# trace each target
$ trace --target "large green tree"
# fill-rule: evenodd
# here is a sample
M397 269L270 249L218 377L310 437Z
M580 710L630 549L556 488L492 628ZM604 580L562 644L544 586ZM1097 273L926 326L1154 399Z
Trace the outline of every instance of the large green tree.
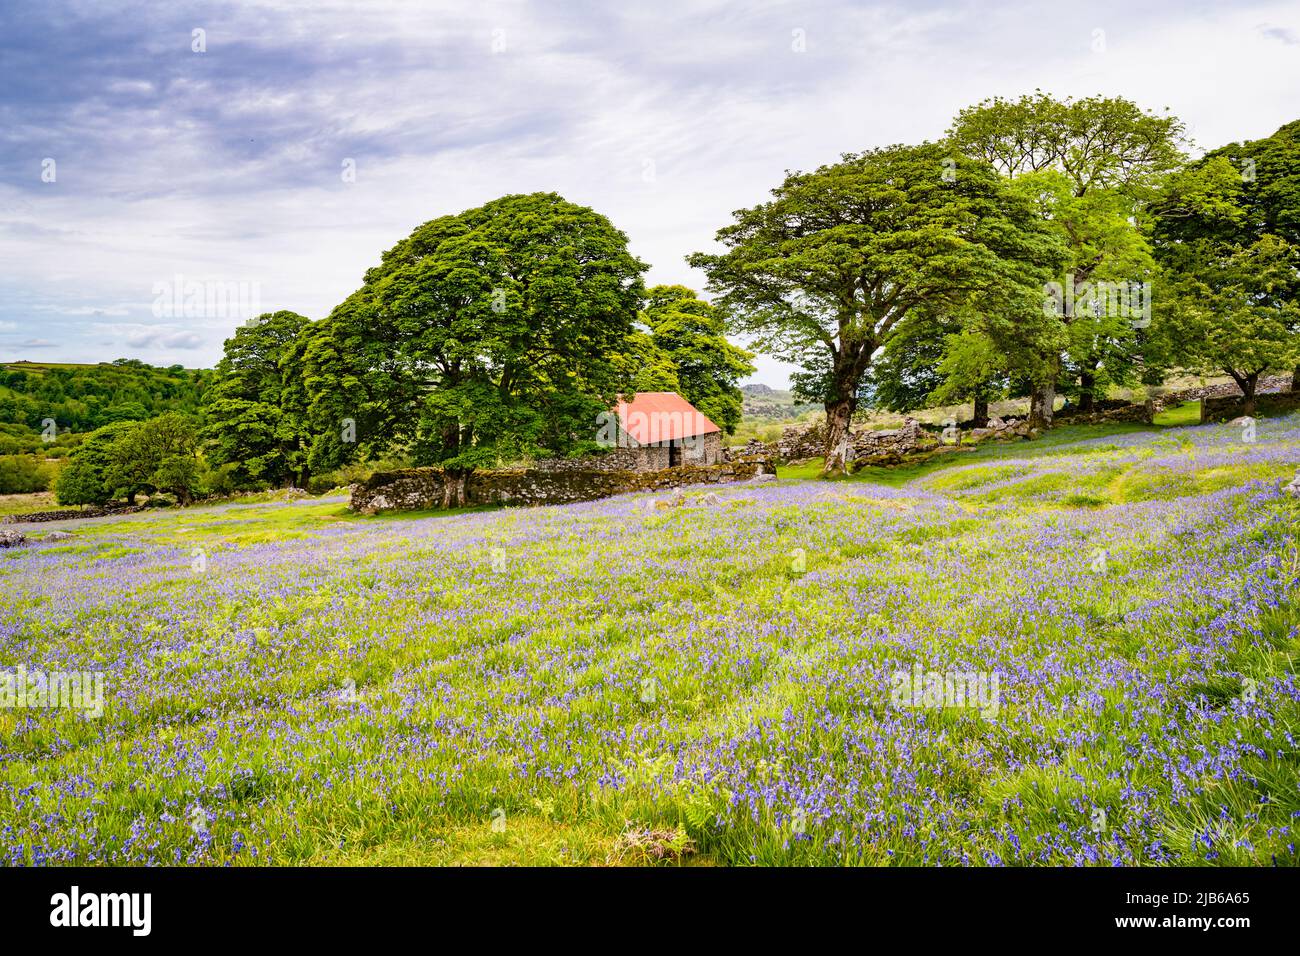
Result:
M1293 248L1300 248L1300 119L1281 126L1271 137L1230 144L1209 152L1171 180L1154 210L1152 232L1162 262L1186 279L1195 268L1192 260L1200 255L1221 263L1254 249L1266 259L1286 252L1273 241L1262 247L1258 245L1270 236ZM1279 308L1300 303L1300 271L1288 278L1283 274L1273 274L1271 296ZM1293 370L1292 390L1300 390L1300 366Z
M217 464L233 464L240 482L306 486L310 475L307 459L311 439L302 390L294 385L303 373L297 362L299 342L311 321L289 310L261 315L237 329L224 346L224 356L218 364L206 398L207 425L203 434L210 442L209 457Z
M1168 350L1185 364L1206 372L1223 372L1234 378L1245 397L1245 414L1254 415L1257 380L1268 371L1294 369L1300 361L1300 245L1266 230L1267 223L1258 221L1259 205L1247 198L1246 182L1232 156L1220 153L1209 155L1171 178L1154 210L1152 235L1164 270L1161 302L1170 319L1162 328Z
M742 396L738 381L753 372L752 354L728 342L725 336L725 317L710 304L700 299L693 290L679 285L659 285L649 289L641 320L649 330L651 343L671 362L678 384L675 390L728 434L733 434L742 417Z
M728 250L721 254L694 253L688 260L709 275L709 287L738 329L750 336L754 347L804 368L794 383L801 394L824 404L827 418L826 475L843 473L848 453L848 429L864 384L880 350L888 346L907 316L920 310L962 309L979 300L996 313L1029 312L1040 305L1042 285L1061 263L1060 243L1024 195L1016 193L988 163L954 155L936 143L913 147L895 146L854 155L813 172L790 174L769 202L735 213L736 222L718 231L717 239Z
M629 383L628 387L633 392L652 392L661 391L682 393L682 386L675 363L670 355L656 343L651 333L642 329L636 329L629 336L621 349L612 359L620 376Z
M132 423L115 437L107 450L107 464L104 470L104 485L114 490L114 496L123 496L133 504L138 494L162 491L173 495L182 506L191 503L199 488L199 440L196 420L181 413L170 412L141 423Z
M1143 295L1154 271L1148 248L1134 221L1163 178L1182 163L1182 124L1174 117L1146 111L1118 96L1058 100L1040 91L1014 100L993 97L959 113L948 134L955 149L990 163L1032 197L1045 221L1051 223L1068 245L1068 257L1056 282L1060 285L1055 326L1042 326L1036 345L1042 359L1026 371L1034 382L1030 416L1040 425L1050 425L1057 386L1065 379L1087 409L1106 382L1125 380L1135 374L1146 317L1111 308L1112 295L1100 297L1107 307L1100 308L1096 288L1125 288ZM993 339L1010 352L1024 343L1022 334L1019 343L995 335Z
M633 329L644 293L641 275L647 267L628 252L626 236L596 212L547 193L507 196L475 209L429 221L383 255L381 264L367 272L363 286L336 309L307 338L302 352L310 420L317 432L312 451L314 464L336 464L355 454L376 454L396 448L408 450L419 463L443 465L456 480L448 483L447 505L463 500L464 480L472 469L536 454L564 453L596 445L596 420L629 385L617 357Z

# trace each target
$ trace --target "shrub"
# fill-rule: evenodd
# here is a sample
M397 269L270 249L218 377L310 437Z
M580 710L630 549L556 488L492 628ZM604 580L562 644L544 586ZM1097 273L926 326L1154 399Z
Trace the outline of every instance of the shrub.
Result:
M32 455L2 455L0 459L0 494L20 494L47 491L50 486L52 471L40 458Z

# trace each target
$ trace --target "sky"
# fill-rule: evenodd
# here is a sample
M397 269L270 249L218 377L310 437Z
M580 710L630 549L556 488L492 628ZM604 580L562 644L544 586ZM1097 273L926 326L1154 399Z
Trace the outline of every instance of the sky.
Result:
M1185 123L1197 151L1269 134L1300 115L1300 2L1098 2L1089 4L906 2L536 2L418 3L354 0L126 3L0 0L0 361L103 361L126 356L159 365L212 366L237 324L257 313L287 308L318 320L354 290L383 253L423 222L512 193L552 191L604 214L629 237L631 251L651 266L646 282L705 286L683 257L716 248L713 237L736 209L762 203L788 170L815 169L847 152L941 138L957 111L993 95L1015 96L1041 89L1057 96L1122 95L1155 112L1168 108ZM789 367L762 356L752 381L785 388Z

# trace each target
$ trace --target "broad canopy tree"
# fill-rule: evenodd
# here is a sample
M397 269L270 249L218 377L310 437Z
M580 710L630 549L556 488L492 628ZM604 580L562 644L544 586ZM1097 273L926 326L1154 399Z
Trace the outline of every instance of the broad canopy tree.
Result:
M453 478L444 505L461 504L469 471L538 453L563 453L596 445L596 416L611 407L626 384L613 358L631 334L645 291L640 277L647 267L628 252L626 236L595 212L548 193L506 196L475 209L429 221L383 255L380 265L368 271L363 285L315 329L302 349L310 419L317 432L311 456L316 467L338 464L357 452L373 454L394 448L408 448L418 463L443 466Z
M824 404L827 417L826 475L843 474L849 454L848 431L866 377L907 316L919 310L960 310L979 302L995 315L1027 314L1040 307L1043 285L1061 264L1062 245L1025 196L1017 192L985 162L954 155L938 144L886 147L851 156L810 173L791 173L767 203L735 213L735 223L720 230L716 238L728 250L720 254L695 253L687 261L705 271L718 303L757 348L805 368L795 382L801 393Z
M1258 149L1249 144L1211 153L1169 179L1161 199L1153 206L1152 236L1164 271L1162 305L1170 318L1162 330L1170 352L1186 364L1210 372L1221 371L1234 378L1245 397L1245 414L1254 415L1257 380L1268 370L1295 369L1300 362L1300 245L1279 233L1295 234L1300 205L1287 209L1285 202L1260 202L1260 195L1278 197L1277 181L1289 171L1294 186L1300 164L1273 163L1264 170L1268 185L1260 189L1258 164L1246 178L1240 153L1286 155L1278 147ZM1291 152L1295 160L1300 123L1275 135L1291 138Z
M1057 100L1040 91L1014 100L993 97L959 113L948 134L952 145L965 154L989 163L1033 197L1045 222L1049 222L1067 244L1068 256L1055 283L1074 283L1061 298L1089 302L1088 287L1100 282L1133 284L1140 290L1154 269L1146 242L1134 223L1166 174L1181 165L1183 125L1173 116L1151 113L1120 97ZM1060 310L1054 327L1044 327L1035 368L1026 370L1034 383L1030 415L1039 425L1050 425L1056 390L1063 372L1076 381L1081 404L1087 409L1106 380L1124 380L1135 371L1135 356L1146 319L1087 308L1074 312ZM998 345L1010 351L1024 344L997 337Z
M1210 152L1171 178L1152 210L1152 236L1161 264L1165 267L1175 322L1168 337L1172 347L1181 347L1184 358L1210 368L1228 370L1251 400L1256 379L1247 369L1258 368L1267 353L1271 369L1285 368L1285 331L1278 323L1287 324L1293 340L1300 335L1300 270L1295 263L1300 244L1300 121L1293 121L1264 139L1230 144ZM1300 390L1300 359L1292 368L1292 390ZM1193 343L1188 336L1210 334Z
M108 451L108 462L104 472L104 483L124 496L132 504L137 494L162 491L173 495L182 506L190 504L199 488L199 430L195 418L177 412L169 412L126 429L114 440Z

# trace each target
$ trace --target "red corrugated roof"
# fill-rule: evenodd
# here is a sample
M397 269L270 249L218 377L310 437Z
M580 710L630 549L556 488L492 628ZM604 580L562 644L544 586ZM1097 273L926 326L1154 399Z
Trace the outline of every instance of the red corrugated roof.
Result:
M621 399L615 408L623 428L639 444L653 444L722 431L719 427L678 394L671 392L643 392L636 394L631 403Z

